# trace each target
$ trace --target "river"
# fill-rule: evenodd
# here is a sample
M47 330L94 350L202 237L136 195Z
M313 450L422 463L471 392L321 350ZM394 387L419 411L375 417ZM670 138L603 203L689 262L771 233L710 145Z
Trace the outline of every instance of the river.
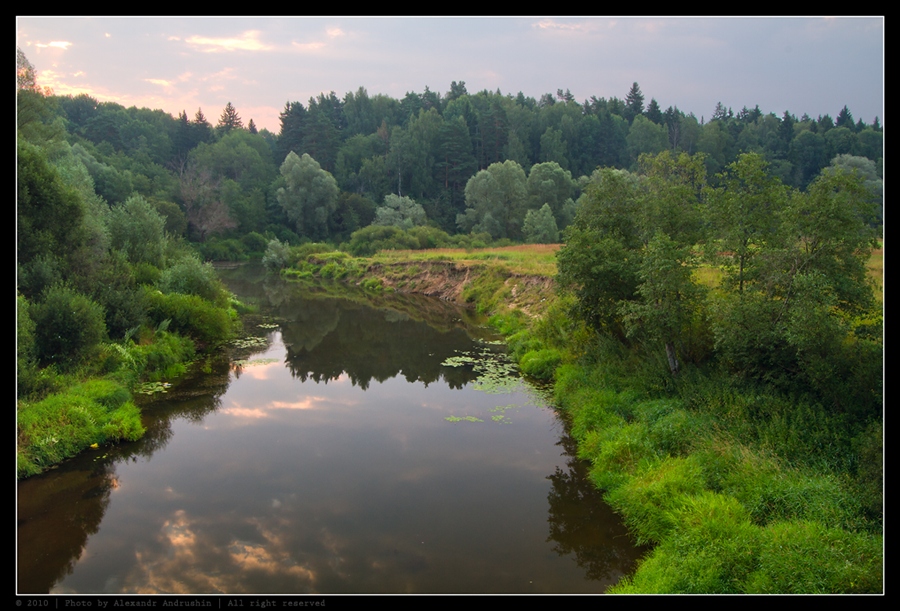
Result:
M471 312L434 299L407 295L372 296L350 291L342 297L243 268L222 271L222 277L239 298L259 308L244 327L248 336L226 355L142 406L147 434L141 441L88 451L57 468L17 484L17 590L22 593L598 593L630 571L641 552L586 477L562 420L541 392L516 377L496 337Z

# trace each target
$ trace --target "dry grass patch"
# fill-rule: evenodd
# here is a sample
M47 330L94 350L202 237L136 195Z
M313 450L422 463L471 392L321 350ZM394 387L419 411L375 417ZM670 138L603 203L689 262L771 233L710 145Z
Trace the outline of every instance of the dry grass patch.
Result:
M487 262L505 269L512 275L552 277L556 275L556 253L561 246L557 244L530 244L480 249L464 249L442 248L422 250L405 250L379 251L373 258L376 262L391 263L403 261L448 261L467 266L486 263Z

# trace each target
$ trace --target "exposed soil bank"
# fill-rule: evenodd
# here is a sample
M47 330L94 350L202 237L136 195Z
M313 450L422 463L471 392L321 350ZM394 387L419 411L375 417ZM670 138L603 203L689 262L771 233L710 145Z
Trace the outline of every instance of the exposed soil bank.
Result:
M361 284L368 278L378 278L384 287L395 291L421 294L435 297L469 307L474 307L480 298L492 296L480 294L479 287L490 288L502 300L505 307L511 310L518 310L531 317L539 316L541 310L540 304L552 296L555 286L554 280L550 277L535 275L523 275L512 273L499 266L493 266L481 263L475 264L447 261L407 261L392 263L372 263L357 284Z

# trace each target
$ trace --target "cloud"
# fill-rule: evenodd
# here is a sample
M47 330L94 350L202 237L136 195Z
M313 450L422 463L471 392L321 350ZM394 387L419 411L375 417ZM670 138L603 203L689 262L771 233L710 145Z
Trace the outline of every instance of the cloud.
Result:
M73 43L66 41L54 41L45 44L43 43L35 43L35 46L42 48L58 48L63 50L67 50Z
M330 28L326 30L327 35L332 38L341 37L346 35L344 31L339 28Z
M320 42L304 43L292 42L292 46L296 49L303 51L317 51L325 47L325 43Z
M599 29L599 22L595 20L566 23L558 22L551 19L544 19L533 24L532 27L542 30L549 31L569 32L578 33L588 33Z
M193 46L199 47L205 52L225 52L238 50L247 51L267 51L272 49L273 47L264 43L259 40L260 31L256 30L249 30L237 37L227 38L211 38L199 36L191 36L184 41Z

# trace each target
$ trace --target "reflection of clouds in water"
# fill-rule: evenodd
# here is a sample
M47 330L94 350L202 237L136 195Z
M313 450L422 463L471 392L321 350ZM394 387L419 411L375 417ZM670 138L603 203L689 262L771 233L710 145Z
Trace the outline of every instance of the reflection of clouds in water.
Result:
M235 540L228 548L232 560L241 571L260 571L273 575L288 576L302 579L311 583L314 579L314 573L310 570L295 563L288 565L292 562L287 554L274 552L267 546L256 543L243 542Z
M125 583L142 584L129 590L142 593L242 593L256 591L260 573L271 583L289 587L290 592L312 591L316 578L315 572L299 563L286 548L284 536L253 519L250 523L228 525L232 530L246 533L243 537L231 537L222 545L213 532L222 525L189 518L185 510L178 510L162 525L158 539L163 548L157 554L149 550L136 551L137 568L135 572L142 577L126 579ZM246 539L247 532L243 526L250 526L258 536L256 541ZM322 541L325 548L331 548L330 541ZM273 504L280 505L276 499Z
M265 411L259 408L243 408L239 406L231 407L219 411L223 414L244 418L251 418L255 419L267 417L268 415Z
M273 409L297 409L306 410L324 406L322 405L328 401L325 397L306 397L305 399L292 402L280 401L274 401L270 404Z
M252 361L241 365L241 376L263 381L272 379L276 376L278 372L284 369L284 362L278 361L267 363L256 363Z
M126 579L124 583L140 585L130 587L129 591L141 593L172 593L176 594L199 593L221 593L234 591L230 578L219 571L208 571L210 546L199 536L184 510L177 510L172 517L163 523L158 541L165 547L164 553L153 553L149 550L137 550L135 556L137 564L134 572L141 576L134 575Z

